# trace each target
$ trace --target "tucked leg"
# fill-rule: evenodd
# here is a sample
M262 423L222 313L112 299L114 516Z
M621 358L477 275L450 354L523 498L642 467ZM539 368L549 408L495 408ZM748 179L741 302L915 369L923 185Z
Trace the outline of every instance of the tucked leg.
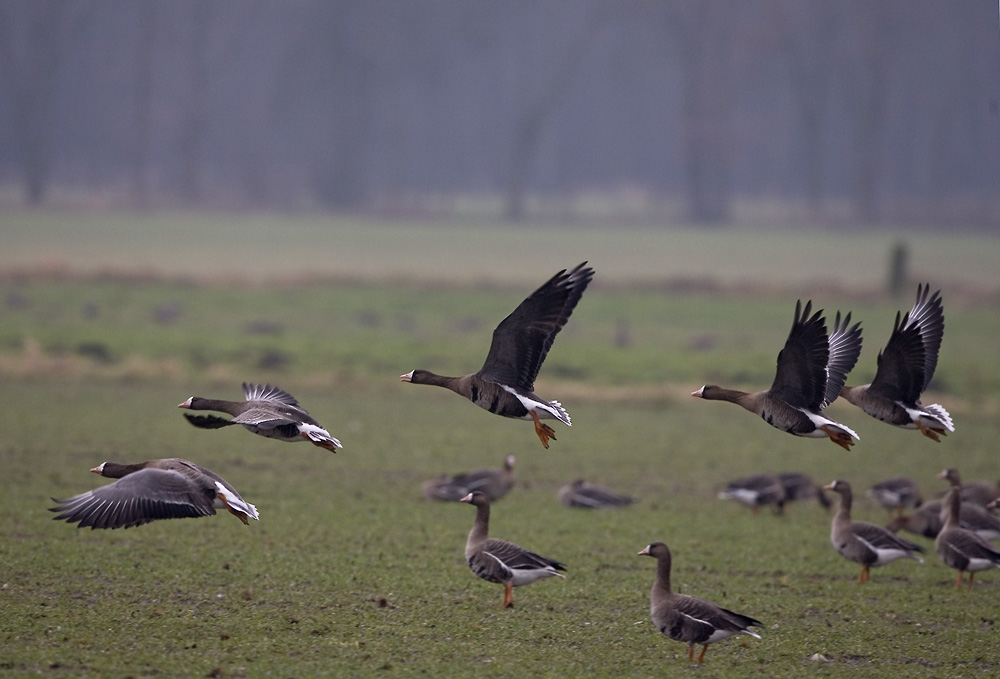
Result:
M956 583L956 588L961 588L963 580L963 575L964 575L963 571L958 571L958 577ZM971 576L970 578L970 583L971 581Z
M853 438L845 432L837 431L827 426L820 427L829 437L834 443L849 451L854 443Z
M941 442L940 441L938 434L939 433L934 430L927 427L923 424L922 420L918 418L916 423L921 433L925 436L932 439L937 442ZM945 432L939 432L943 434Z
M548 442L549 439L556 440L555 433L553 429L547 425L541 422L538 416L534 411L530 411L530 414L534 422L535 430L538 437L546 449L549 447Z

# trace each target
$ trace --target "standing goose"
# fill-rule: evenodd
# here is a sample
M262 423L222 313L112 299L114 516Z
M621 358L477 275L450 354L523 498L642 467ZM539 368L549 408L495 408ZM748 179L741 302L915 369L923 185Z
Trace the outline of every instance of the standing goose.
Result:
M848 451L859 436L849 428L827 417L823 411L839 394L848 374L855 364L861 349L860 322L849 328L851 313L842 322L838 311L832 332L828 336L822 310L811 315L811 301L807 302L803 310L800 300L796 305L794 322L783 349L778 355L775 380L769 390L751 393L728 389L709 384L690 394L704 399L729 401L757 414L774 427L798 436L817 438L828 438Z
M602 485L592 484L582 479L578 479L559 488L557 495L562 505L573 508L585 508L590 509L624 507L630 505L636 500L632 497L619 494Z
M255 506L246 502L232 486L212 471L180 458L165 458L134 464L103 463L89 471L117 480L112 483L65 500L52 499L60 505L49 510L60 514L53 519L77 523L79 527L110 529L138 526L156 520L214 515L216 508L225 508L247 525L250 518L260 520Z
M460 501L463 497L476 490L483 492L490 501L495 501L505 496L515 486L514 469L516 459L514 455L509 454L505 456L503 468L498 469L483 469L455 475L442 474L439 478L426 482L423 487L424 495L427 499L446 501Z
M773 505L776 514L782 513L784 504L786 500L786 492L780 478L775 475L763 473L742 477L728 483L725 490L718 492L718 498L734 500L750 508L753 513L758 513L762 507Z
M855 387L845 386L840 393L843 398L878 420L906 429L918 429L924 435L936 441L954 429L950 414L940 404L922 405L919 398L933 377L943 336L944 320L940 290L929 297L929 285L919 286L914 307L901 319L898 311L889 341L878 357L875 377L870 384Z
M650 612L652 621L659 631L673 640L687 643L689 660L693 660L694 644L702 644L703 648L697 659L699 663L703 662L708 645L735 635L747 635L760 638L750 627L764 627L761 622L753 618L725 609L710 601L697 597L673 592L671 588L671 552L663 542L653 542L637 554L657 558L657 576L650 593Z
M562 270L527 298L495 328L486 360L478 372L459 377L441 376L426 370L417 369L400 376L401 381L445 387L470 400L478 406L495 414L514 419L533 420L537 437L547 449L549 439L555 440L554 430L539 420L556 419L570 427L570 417L558 401L547 401L533 393L535 379L556 336L565 324L594 275L594 271L583 262L569 272Z
M862 583L870 580L869 568L885 565L901 558L911 558L923 563L922 558L915 552L924 552L922 547L901 538L884 528L870 523L851 520L852 490L848 481L836 480L824 487L840 494L840 505L832 521L831 534L831 542L836 551L847 559L861 564L861 570L857 582Z
M867 491L867 495L883 508L891 512L895 512L900 515L906 508L919 508L923 501L919 489L911 479L901 476L886 479L871 486Z
M184 414L188 421L197 428L215 429L238 424L256 434L269 438L292 442L307 440L317 446L333 452L342 447L340 441L333 437L299 405L297 400L285 391L272 386L243 383L244 401L238 402L192 396L177 407L193 410L208 410L228 413L234 417L228 419L212 416L199 416Z
M962 503L959 484L957 482L957 473L951 474L954 470L949 469L941 473L938 477L949 480L951 487L942 503L944 526L935 541L936 552L946 565L957 570L956 589L961 587L964 573L969 572L968 587L972 587L975 572L996 568L1000 568L1000 553L975 532L961 527L960 522L960 515Z
M554 576L565 577L557 571L566 571L566 566L559 562L536 554L508 541L488 537L490 501L481 491L474 491L460 500L476 506L477 514L465 546L465 557L469 566L478 577L490 582L504 585L503 607L513 607L512 587L530 584L540 579Z

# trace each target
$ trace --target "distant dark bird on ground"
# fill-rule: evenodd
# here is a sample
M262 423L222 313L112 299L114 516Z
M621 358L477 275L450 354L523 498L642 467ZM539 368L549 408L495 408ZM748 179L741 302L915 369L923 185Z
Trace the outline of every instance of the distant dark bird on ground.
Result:
M697 597L673 592L671 588L671 552L663 542L653 542L637 554L651 556L657 560L657 575L650 594L650 607L651 619L659 631L671 639L687 643L689 660L693 660L694 644L704 645L696 662L703 662L708 645L735 635L747 635L760 638L751 628L755 626L763 627L762 623L754 618L725 609L710 601Z
M867 495L886 510L900 514L906 509L919 507L923 501L920 490L912 480L906 477L899 476L886 479L871 486L867 491Z
M554 430L539 420L556 419L570 427L570 417L558 401L547 401L533 393L535 379L556 336L565 324L593 277L594 271L584 262L570 271L562 270L527 298L495 328L486 361L478 372L459 377L441 376L426 370L417 369L401 376L401 381L445 387L470 400L478 406L495 414L510 418L532 420L539 439L547 449L549 439L555 440Z
M603 508L625 507L633 503L635 499L629 496L615 493L605 486L590 483L582 479L578 479L561 487L557 494L560 501L565 507L596 509Z
M800 300L796 306L793 325L784 347L778 356L775 380L769 390L751 393L728 389L709 384L692 393L695 397L733 402L760 416L774 427L798 436L817 438L828 438L848 451L859 436L849 428L827 417L822 411L839 395L847 375L854 366L861 349L861 335L860 322L850 327L851 313L842 322L838 311L832 332L828 335L822 309L811 315L811 300L803 309Z
M806 474L799 472L780 472L777 476L785 491L785 505L789 502L815 498L824 509L829 509L832 503L824 491L823 487L815 482Z
M128 528L161 519L192 518L216 514L216 508L225 508L247 525L249 519L259 519L255 506L246 502L232 486L212 471L180 458L165 458L134 464L103 463L89 471L117 480L109 484L65 500L53 500L60 505L49 510L60 514L55 519L78 523L78 527L103 528Z
M335 438L303 409L294 397L277 387L243 383L245 401L239 402L205 398L194 396L179 404L179 408L216 411L227 413L234 417L228 419L212 416L184 415L190 423L198 428L215 429L237 424L256 434L269 438L290 442L307 440L317 446L333 452L342 447L340 441Z
M913 514L896 516L886 525L886 529L895 533L902 529L921 536L933 539L938 535L943 526L943 522L941 518L942 505L940 501L924 502Z
M718 493L719 499L729 499L734 500L750 508L754 513L758 513L762 507L773 506L776 513L781 513L786 499L785 489L779 477L773 474L762 473L746 476L729 482L724 490Z
M926 436L936 441L954 428L950 414L940 404L922 405L919 399L933 377L943 336L944 320L940 290L929 297L929 285L918 286L916 301L912 309L901 319L898 311L890 339L878 358L876 375L870 384L855 387L845 386L840 393L843 398L878 420L906 429L917 429Z
M922 547L901 538L881 526L861 521L851 521L852 491L850 484L842 480L836 480L824 487L841 495L839 507L833 519L831 529L831 542L835 550L847 559L861 564L861 570L857 582L864 583L870 580L870 568L884 565L901 558L911 558L923 563L922 558L916 553L924 551Z
M503 469L483 469L455 475L442 474L439 478L425 482L423 486L424 496L428 499L447 501L459 501L468 494L477 490L484 493L490 501L495 501L506 495L515 485L514 471L515 461L515 456L510 454L505 457Z
M565 577L558 571L566 571L566 564L538 555L510 542L488 536L490 509L489 499L481 492L475 491L460 500L476 506L477 514L465 546L465 558L471 570L479 577L489 582L505 585L502 607L513 607L512 587L530 584L540 579L556 576Z
M955 587L960 589L965 572L969 573L968 587L972 587L975 572L1000 568L1000 552L974 531L961 527L960 518L962 504L958 472L954 469L947 469L938 476L950 481L951 487L942 503L943 528L935 540L935 548L942 562L959 572Z

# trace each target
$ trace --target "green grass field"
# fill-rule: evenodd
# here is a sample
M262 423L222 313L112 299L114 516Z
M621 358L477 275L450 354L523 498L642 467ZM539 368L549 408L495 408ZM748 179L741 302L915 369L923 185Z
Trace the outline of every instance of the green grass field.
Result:
M235 285L233 277L267 238L261 233L232 253L190 217L176 222L160 216L164 230L129 250L163 250L157 276L139 276L140 264L102 260L90 238L79 239L81 261L40 275L7 275L0 284L0 463L0 676L160 676L445 676L468 671L496 677L660 676L692 671L719 677L953 677L994 676L1000 667L995 627L1000 574L981 574L973 592L954 590L954 574L931 552L923 565L906 560L873 571L872 583L856 586L857 568L834 553L828 539L830 516L815 504L792 506L784 517L751 513L714 497L723 482L753 471L801 470L823 483L845 477L860 491L890 474L910 474L930 497L945 489L934 477L945 466L959 466L966 478L1000 478L995 451L1000 429L1000 378L995 339L1000 332L995 275L920 254L943 249L938 241L913 240L916 275L944 288L946 333L933 394L955 417L957 431L940 443L880 424L839 401L829 411L862 435L853 450L785 435L732 405L694 400L686 395L706 381L766 388L799 293L830 309L852 309L865 328L865 350L849 384L869 380L896 311L912 303L880 296L881 269L865 281L817 274L797 293L798 274L775 272L766 261L735 278L685 291L669 260L655 276L625 264L651 234L571 234L569 247L558 247L559 232L539 231L529 264L442 270L449 238L432 228L410 234L414 260L376 270L360 245L371 226L337 223L358 269L310 268L308 247L299 262L315 279L282 276L285 251L264 266L269 285ZM537 386L541 395L561 400L574 419L546 452L529 424L493 417L446 391L398 383L398 375L416 367L457 374L479 367L495 323L550 274L585 258L599 274L551 352ZM260 510L261 521L246 527L228 515L160 522L125 531L84 531L51 519L49 497L68 497L105 482L86 470L105 460L134 461L181 456L219 472ZM515 590L515 609L500 610L501 588L476 579L461 558L473 508L422 500L419 484L434 475L499 464L506 453L516 453L518 486L494 507L491 532L569 564L568 575ZM312 446L269 441L235 428L206 432L187 425L176 405L191 395L237 398L242 380L277 383L292 392L346 446L337 456ZM702 668L689 667L683 645L661 637L647 617L654 562L635 553L652 540L665 540L675 552L675 586L763 620L762 640L732 639L712 646ZM559 485L581 476L638 496L641 502L623 511L589 512L562 508L554 496ZM176 227L183 240L200 241L219 275L183 280L191 264L164 233ZM507 255L498 234L473 227L460 246ZM685 268L713 271L713 261L696 257L719 243L715 234L685 251ZM43 259L27 255L0 263L0 270L28 270ZM780 257L823 246L827 239L800 237ZM882 523L886 515L861 498L854 516ZM969 250L996 252L995 241L982 239Z

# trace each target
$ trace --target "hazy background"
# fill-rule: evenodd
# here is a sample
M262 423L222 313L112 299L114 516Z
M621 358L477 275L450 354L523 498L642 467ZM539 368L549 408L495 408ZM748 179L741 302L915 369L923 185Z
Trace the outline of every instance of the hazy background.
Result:
M0 206L146 210L177 209L369 214L406 218L466 217L660 224L778 223L838 229L893 223L997 230L1000 223L1000 34L997 3L984 0L748 0L739 2L686 0L298 0L274 3L262 0L0 0Z

